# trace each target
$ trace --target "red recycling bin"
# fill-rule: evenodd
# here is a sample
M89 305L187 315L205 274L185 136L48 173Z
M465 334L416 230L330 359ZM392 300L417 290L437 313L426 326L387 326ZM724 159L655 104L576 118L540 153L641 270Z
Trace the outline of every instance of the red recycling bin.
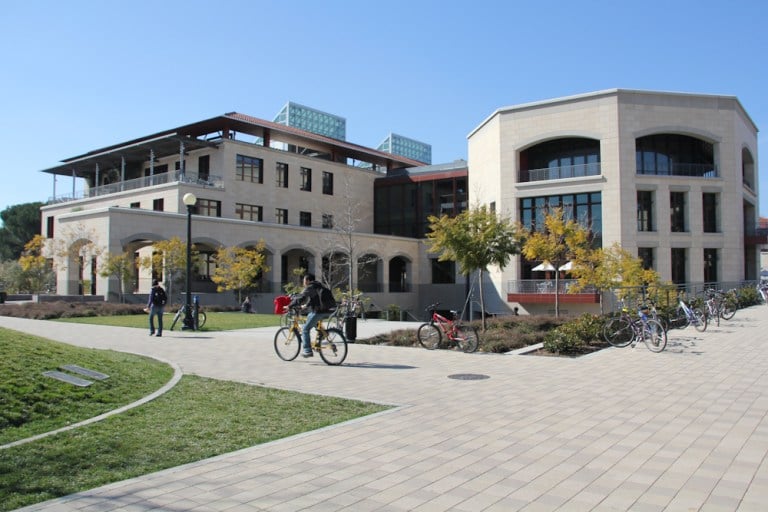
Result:
M291 301L291 297L286 295L277 296L274 300L274 314L283 314L285 308Z

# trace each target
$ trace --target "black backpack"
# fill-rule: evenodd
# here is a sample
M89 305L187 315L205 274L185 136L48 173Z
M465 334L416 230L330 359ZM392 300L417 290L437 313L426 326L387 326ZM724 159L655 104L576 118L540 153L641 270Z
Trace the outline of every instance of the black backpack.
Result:
M154 291L153 300L153 304L157 306L164 306L167 301L167 295L164 289L158 286Z
M325 286L321 286L320 290L318 294L320 302L320 312L329 312L335 310L337 306L336 301L331 290Z

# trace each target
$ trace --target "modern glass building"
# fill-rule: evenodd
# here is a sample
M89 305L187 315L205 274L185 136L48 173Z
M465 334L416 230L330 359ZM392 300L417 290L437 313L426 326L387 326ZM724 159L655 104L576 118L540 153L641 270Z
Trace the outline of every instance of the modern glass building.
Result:
M346 122L345 118L324 112L292 102L288 102L272 121L277 123L302 129L314 133L339 140L346 140Z
M407 157L428 164L432 164L432 156L431 145L406 137L392 133L391 132L388 137L379 145L377 149L388 153Z

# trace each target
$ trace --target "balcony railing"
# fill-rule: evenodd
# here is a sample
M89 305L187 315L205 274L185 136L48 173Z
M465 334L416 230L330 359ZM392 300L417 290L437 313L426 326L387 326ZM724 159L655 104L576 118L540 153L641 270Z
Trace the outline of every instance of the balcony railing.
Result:
M203 175L202 177L197 173L174 171L109 184L91 188L68 195L58 195L49 201L53 203L60 202L66 202L80 199L97 197L115 193L133 190L171 183L189 183L206 187L223 189L223 180L221 176L211 175Z
M555 279L532 279L530 280L511 280L507 282L507 294L555 294ZM560 279L557 283L559 294L566 294L573 291L572 289L577 280L571 279ZM596 288L588 287L579 291L580 294L592 294L596 293Z
M637 175L675 176L699 177L704 178L716 178L720 177L718 167L712 164L677 163L673 163L665 167L659 167L651 169L647 169L637 168Z
M521 170L518 182L525 182L542 181L591 176L596 176L601 174L601 164L597 162L592 163L553 167L539 169Z

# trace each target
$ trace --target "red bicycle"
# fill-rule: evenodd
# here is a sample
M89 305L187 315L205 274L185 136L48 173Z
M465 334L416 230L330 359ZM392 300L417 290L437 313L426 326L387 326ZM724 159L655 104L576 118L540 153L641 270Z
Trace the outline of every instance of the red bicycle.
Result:
M430 321L423 324L418 328L417 337L420 345L429 350L445 347L456 347L466 353L476 352L479 344L477 329L471 326L462 324L455 310L451 310L452 320L439 314L436 310L440 303L430 304L426 309L430 316ZM445 345L441 342L444 335L448 341Z

